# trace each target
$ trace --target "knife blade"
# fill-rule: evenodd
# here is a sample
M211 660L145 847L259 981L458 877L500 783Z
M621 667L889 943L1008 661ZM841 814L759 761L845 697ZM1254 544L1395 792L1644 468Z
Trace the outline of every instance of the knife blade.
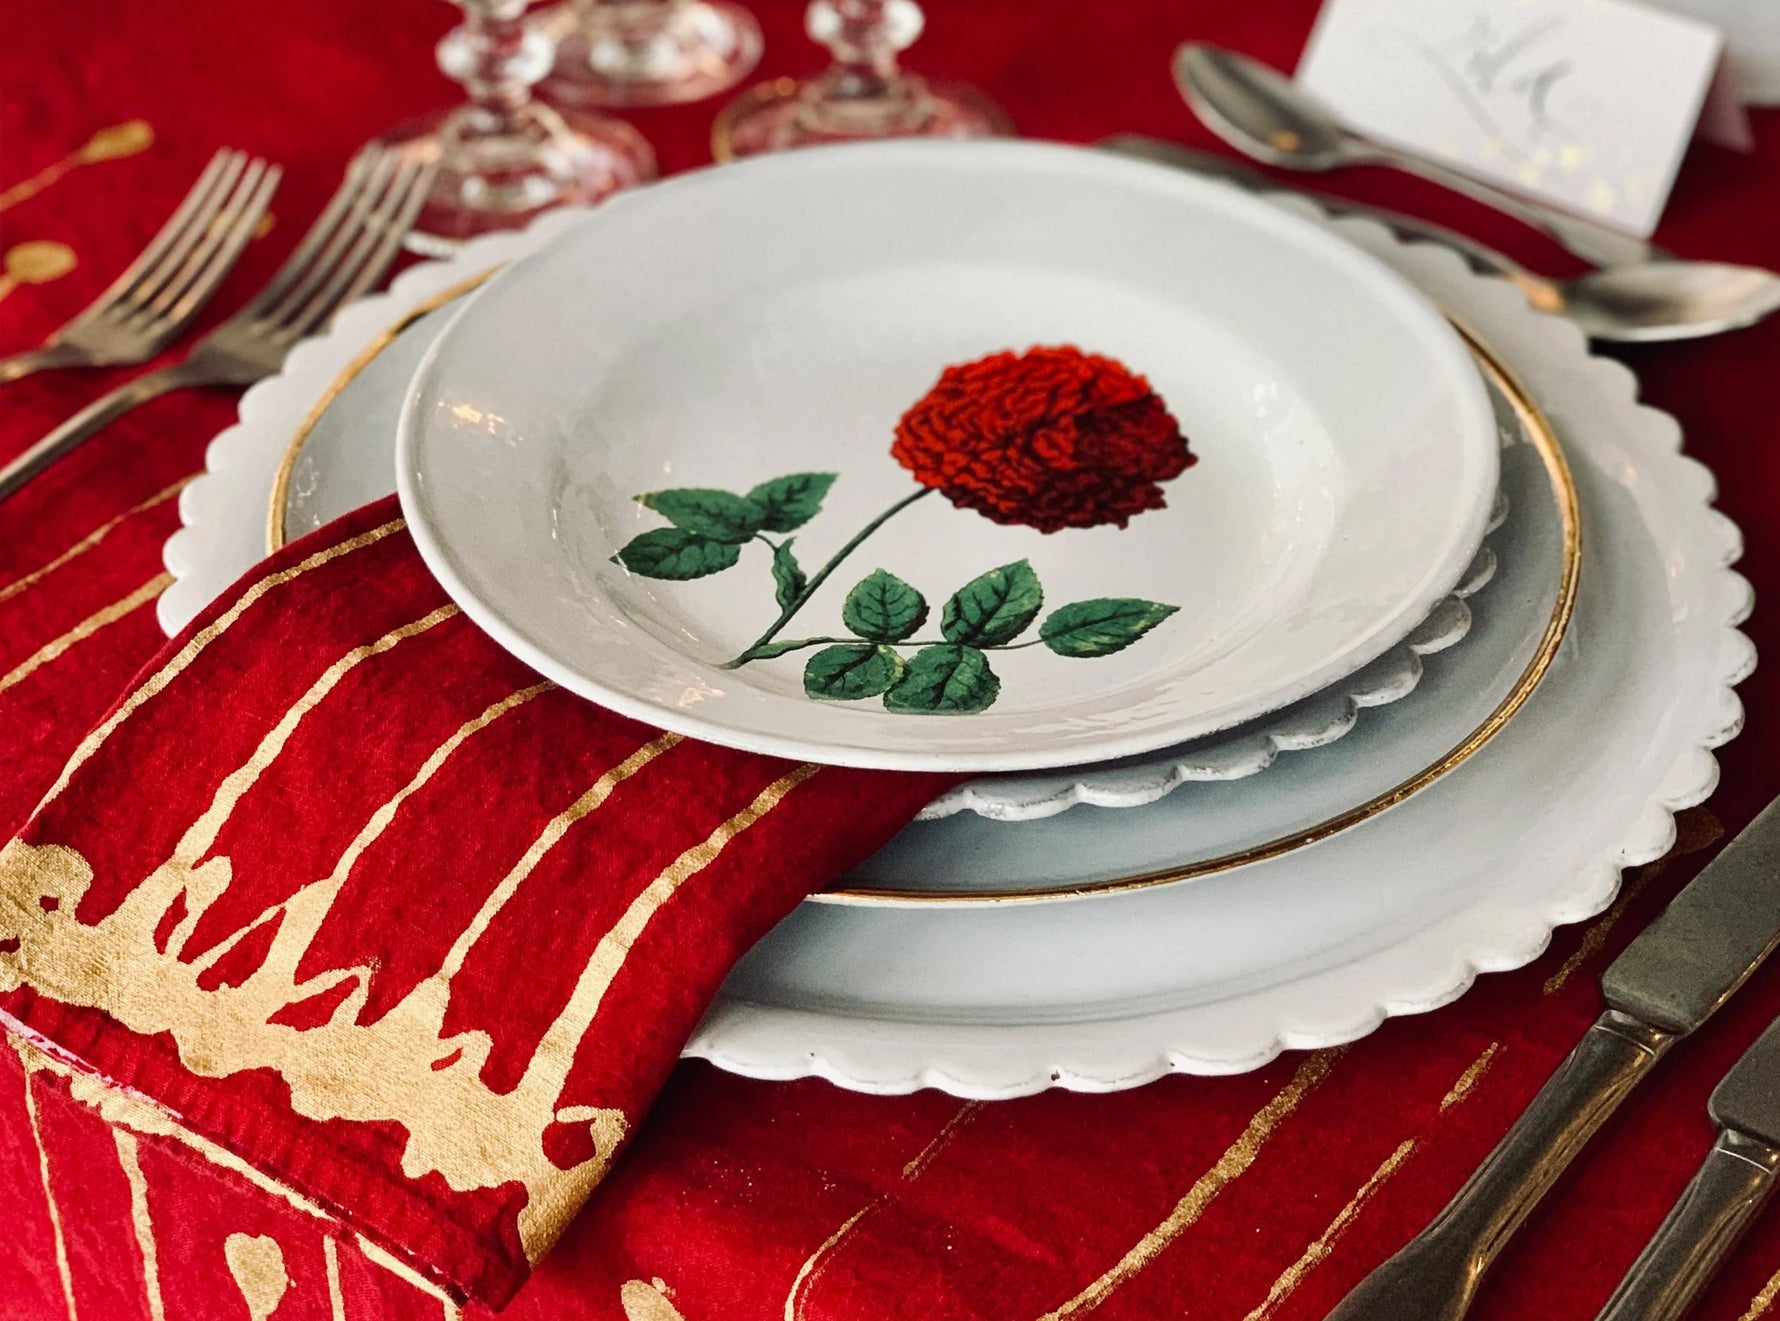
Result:
M1608 968L1601 981L1607 1003L1655 1027L1680 1034L1695 1030L1718 1009L1780 942L1780 802L1771 805L1646 928Z
M1467 1312L1492 1262L1595 1132L1678 1039L1702 1026L1780 943L1780 802L1777 798L1702 871L1609 967L1601 980L1607 1007L1462 1189L1425 1230L1358 1284L1327 1321L1455 1321ZM1740 1089L1729 1096L1740 1117L1751 1113Z
M1780 1147L1780 1020L1776 1020L1739 1060L1714 1091L1709 1103L1709 1114L1720 1127L1737 1130L1755 1137L1772 1146Z
M1732 1068L1712 1093L1707 1111L1720 1128L1719 1136L1702 1165L1599 1315L1596 1321L1674 1321L1685 1314L1774 1192L1780 1164L1780 1021L1775 1021Z

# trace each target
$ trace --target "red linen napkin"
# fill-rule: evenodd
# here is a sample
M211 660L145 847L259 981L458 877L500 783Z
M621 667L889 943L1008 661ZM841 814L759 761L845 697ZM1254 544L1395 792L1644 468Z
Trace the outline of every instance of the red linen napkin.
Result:
M704 745L614 715L541 681L467 622L425 570L390 499L368 507L272 557L167 646L84 741L19 838L0 851L0 1021L57 1057L143 1098L454 1292L497 1305L511 1296L601 1178L639 1121L732 962L801 899L880 846L950 779L816 767Z

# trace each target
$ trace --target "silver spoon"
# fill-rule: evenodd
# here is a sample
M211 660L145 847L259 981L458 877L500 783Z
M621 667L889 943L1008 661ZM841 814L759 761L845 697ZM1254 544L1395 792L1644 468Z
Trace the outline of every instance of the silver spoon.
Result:
M1656 254L1648 244L1585 220L1558 214L1433 162L1364 137L1340 124L1328 110L1271 67L1237 53L1200 43L1189 43L1177 49L1172 66L1177 86L1206 124L1232 145L1261 161L1288 168L1319 172L1360 164L1382 165L1408 172L1475 198L1545 232L1577 256L1595 265L1607 266L1646 261Z
M1537 276L1502 255L1462 239L1453 244L1520 286L1538 307L1570 316L1595 338L1637 342L1701 337L1749 325L1780 309L1780 276L1755 267L1684 260L1585 220L1553 213L1439 166L1358 137L1281 74L1247 57L1196 42L1178 49L1173 66L1177 86L1205 123L1232 145L1259 160L1285 167L1321 171L1359 163L1387 164L1415 173L1495 206L1548 233L1575 254L1606 268L1561 282Z
M1658 342L1703 337L1752 324L1780 308L1780 278L1753 267L1665 259L1557 280L1531 272L1507 255L1460 234L1418 218L1320 193L1305 193L1331 214L1368 216L1405 238L1434 242L1456 250L1475 270L1510 280L1540 309L1564 315L1578 324L1594 340L1614 342ZM1291 192L1274 179L1233 159L1129 133L1100 143L1105 149L1217 178L1258 193Z

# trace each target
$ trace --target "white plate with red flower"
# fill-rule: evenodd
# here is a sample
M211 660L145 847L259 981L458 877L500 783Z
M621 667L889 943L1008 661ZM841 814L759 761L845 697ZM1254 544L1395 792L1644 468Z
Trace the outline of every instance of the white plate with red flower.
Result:
M1488 398L1464 346L1429 304L1383 266L1310 223L1216 185L1075 149L1031 144L894 143L803 152L692 175L624 197L491 280L431 347L406 398L398 440L397 487L421 552L454 599L501 644L562 685L629 715L714 742L839 764L967 771L1031 769L1131 755L1216 731L1297 700L1360 668L1402 640L1460 580L1482 540L1497 482L1497 439Z

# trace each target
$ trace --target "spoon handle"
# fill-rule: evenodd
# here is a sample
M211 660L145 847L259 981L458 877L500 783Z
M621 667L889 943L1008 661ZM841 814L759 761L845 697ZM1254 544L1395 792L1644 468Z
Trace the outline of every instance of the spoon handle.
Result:
M1578 258L1602 268L1642 263L1667 254L1650 244L1586 219L1560 214L1422 157L1367 142L1368 149L1379 162L1420 177L1470 197L1514 217L1543 232Z
M1289 194L1306 197L1333 216L1358 216L1379 222L1401 238L1435 243L1453 249L1478 273L1502 277L1516 285L1536 308L1551 312L1565 311L1565 295L1554 283L1531 272L1510 257L1454 231L1411 216L1324 193L1292 188L1236 160L1143 135L1122 133L1103 140L1098 144L1101 149L1216 178L1261 195Z

